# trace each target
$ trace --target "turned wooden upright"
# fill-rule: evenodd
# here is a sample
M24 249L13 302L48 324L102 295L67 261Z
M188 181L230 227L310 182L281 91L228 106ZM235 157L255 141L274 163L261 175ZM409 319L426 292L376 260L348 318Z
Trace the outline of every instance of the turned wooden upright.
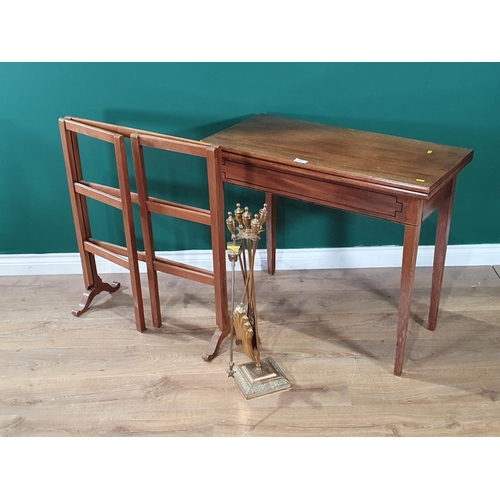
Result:
M433 331L436 327L457 174L473 159L472 150L391 136L312 123L268 115L258 115L203 140L221 147L220 182L240 185L266 192L269 213L268 224L268 271L274 274L276 247L276 204L278 196L284 196L396 222L405 226L394 373L398 376L402 373L421 223L435 210L439 210L437 230L428 328ZM222 223L217 230L225 231Z

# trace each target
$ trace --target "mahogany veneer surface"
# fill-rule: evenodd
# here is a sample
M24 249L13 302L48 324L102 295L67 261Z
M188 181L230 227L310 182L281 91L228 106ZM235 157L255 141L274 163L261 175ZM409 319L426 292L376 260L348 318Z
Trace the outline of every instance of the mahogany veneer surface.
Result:
M437 184L441 184L471 161L473 150L398 137L350 129L269 115L260 114L214 135L207 137L204 141L222 145L225 151L246 155L250 157L299 167L303 169L337 176L346 180L368 181L373 184L392 186L429 195ZM296 162L297 158L308 163Z

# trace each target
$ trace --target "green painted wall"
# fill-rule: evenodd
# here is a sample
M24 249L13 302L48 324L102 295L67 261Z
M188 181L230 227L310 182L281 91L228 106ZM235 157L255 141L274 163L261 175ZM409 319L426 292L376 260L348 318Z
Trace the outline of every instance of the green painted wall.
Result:
M267 113L475 149L475 160L459 175L450 244L500 243L500 63L147 63L0 63L0 206L3 212L0 227L0 253L77 252L57 121L59 117L69 115L111 122L197 139L205 137L254 114ZM278 247L286 248L379 245L401 245L403 232L400 225L283 199L279 207ZM174 198L206 205L204 173L201 165L181 160L177 169L166 169L164 156L151 155L152 188L171 193ZM209 230L189 223L160 218L154 224L160 249L209 248ZM85 173L96 180L113 180L117 177L107 173L112 159L111 152L90 143L82 145ZM120 215L115 209L102 209L92 203L91 210L96 236L121 242ZM263 202L263 194L231 186L225 193L228 210L238 201L255 209ZM433 244L436 219L434 215L424 223L421 244Z

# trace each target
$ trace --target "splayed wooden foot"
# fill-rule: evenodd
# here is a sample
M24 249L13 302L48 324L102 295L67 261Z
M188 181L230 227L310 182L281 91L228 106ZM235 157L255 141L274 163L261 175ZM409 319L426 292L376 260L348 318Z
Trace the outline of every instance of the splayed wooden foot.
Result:
M88 288L84 293L78 309L72 310L72 314L78 317L88 310L94 298L98 295L103 291L113 293L120 288L120 283L116 282L112 282L111 284L104 282L99 278L94 285Z
M202 359L205 361L210 361L216 357L221 344L224 339L229 335L230 331L230 327L227 328L225 332L223 332L217 327L213 335L207 351L207 352L203 354Z

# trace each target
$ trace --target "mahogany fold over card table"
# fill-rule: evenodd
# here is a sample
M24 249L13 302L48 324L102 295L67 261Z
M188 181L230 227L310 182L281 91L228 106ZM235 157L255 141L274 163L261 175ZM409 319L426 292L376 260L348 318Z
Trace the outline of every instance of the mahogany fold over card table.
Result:
M368 132L342 128L268 115L258 115L204 139L205 142L220 146L220 172L217 182L234 184L265 192L268 206L267 235L268 272L275 273L276 251L276 204L278 196L288 197L342 210L392 221L405 225L394 372L398 377L402 373L421 223L437 208L438 214L428 327L431 331L436 327L457 174L474 158L472 150ZM218 328L203 359L210 360L215 356L223 339L230 332L227 324ZM219 241L225 240L225 225L222 220L219 229ZM219 212L225 214L222 199Z

